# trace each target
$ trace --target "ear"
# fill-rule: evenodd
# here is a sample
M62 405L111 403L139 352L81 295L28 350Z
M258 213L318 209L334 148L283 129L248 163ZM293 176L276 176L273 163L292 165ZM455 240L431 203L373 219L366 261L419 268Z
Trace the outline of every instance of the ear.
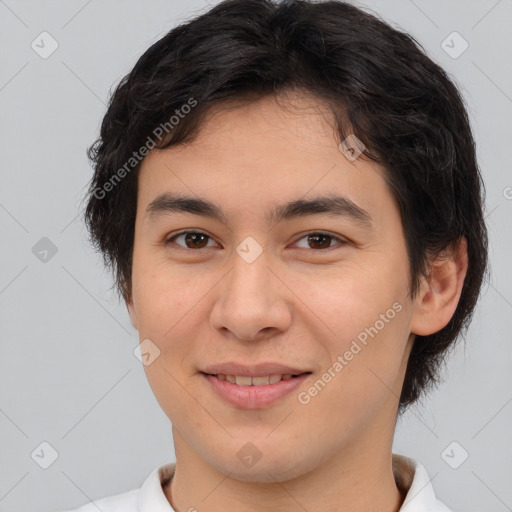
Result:
M446 326L454 314L459 301L468 266L467 241L464 236L458 241L450 246L437 257L429 262L430 270L427 276L422 277L420 289L415 299L414 312L411 321L411 333L422 336L426 336L437 332Z
M130 318L132 324L135 329L138 330L137 316L136 313L132 297L131 299L125 300L126 304Z

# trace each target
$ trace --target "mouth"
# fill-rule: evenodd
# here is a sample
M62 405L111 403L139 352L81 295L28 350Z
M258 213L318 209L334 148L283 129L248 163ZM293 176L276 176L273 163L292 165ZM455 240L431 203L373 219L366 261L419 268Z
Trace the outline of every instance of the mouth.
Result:
M258 375L244 375L228 373L212 373L200 372L212 391L226 403L238 409L263 409L279 403L293 395L293 391L303 384L312 373L311 371L292 373L271 373L263 374L260 370Z
M217 378L218 380L225 381L238 386L264 386L296 378L312 372L304 372L297 374L272 374L260 376L235 375L217 374L211 374L203 373L206 375Z

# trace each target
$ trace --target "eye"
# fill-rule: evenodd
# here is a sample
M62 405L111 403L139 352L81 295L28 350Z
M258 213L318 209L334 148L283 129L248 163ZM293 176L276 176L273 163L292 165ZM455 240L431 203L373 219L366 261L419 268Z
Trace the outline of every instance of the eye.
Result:
M347 243L347 241L341 238L327 233L318 232L314 232L308 234L300 239L296 244L301 248L311 249L315 251L328 249L333 247L330 243L336 240L340 243L336 244L340 246ZM298 243L304 240L306 241L302 243L302 246Z
M202 249L206 247L210 247L213 245L208 245L208 241L215 243L209 236L204 233L200 232L192 231L185 231L167 238L165 241L165 245L170 245L171 243L175 243L181 247L188 249ZM182 240L184 243L177 243L176 240Z
M173 243L185 249L202 249L217 245L210 236L202 232L196 231L185 231L168 237L165 241L165 245L169 245ZM300 248L310 249L314 251L324 251L333 247L346 244L347 240L327 233L317 232L313 232L304 236L294 244ZM339 243L332 246L332 241L336 241Z

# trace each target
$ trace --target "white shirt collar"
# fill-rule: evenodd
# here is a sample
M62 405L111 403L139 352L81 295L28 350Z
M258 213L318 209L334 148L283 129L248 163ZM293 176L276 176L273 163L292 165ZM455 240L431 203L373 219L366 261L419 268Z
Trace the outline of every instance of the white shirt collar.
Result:
M401 455L393 454L393 470L399 487L407 490L406 498L399 512L451 512L448 508L436 498L430 479L425 468L417 461ZM174 512L165 495L162 486L167 483L174 473L175 464L171 463L163 466L156 467L145 480L139 491L138 498L138 506L139 512Z
M401 488L407 490L405 499L399 512L451 512L446 506L436 498L432 484L428 474L424 466L418 462L402 455L393 454L393 470L397 484Z

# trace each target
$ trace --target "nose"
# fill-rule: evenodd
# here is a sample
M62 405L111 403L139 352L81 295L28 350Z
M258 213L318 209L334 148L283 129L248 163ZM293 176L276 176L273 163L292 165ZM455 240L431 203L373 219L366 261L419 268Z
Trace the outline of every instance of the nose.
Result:
M290 291L271 268L270 258L264 251L258 258L250 263L245 260L234 251L232 268L216 289L217 296L211 314L211 324L216 329L228 333L241 340L254 341L284 332L289 328L292 316L291 310Z

